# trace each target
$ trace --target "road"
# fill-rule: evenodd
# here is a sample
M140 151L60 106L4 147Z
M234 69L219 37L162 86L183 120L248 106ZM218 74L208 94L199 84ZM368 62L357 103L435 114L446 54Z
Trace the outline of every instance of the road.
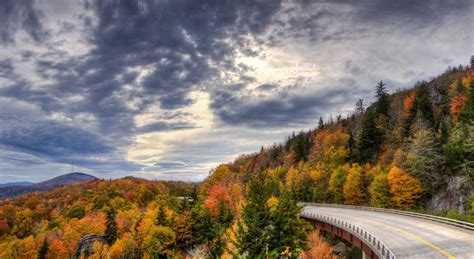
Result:
M340 219L358 226L363 229L372 234L381 241L395 254L397 258L427 258L431 259L440 258L469 258L474 259L474 231L466 230L426 220L402 215L398 215L380 212L359 210L346 208L339 208L306 206L302 212L311 212L325 215Z

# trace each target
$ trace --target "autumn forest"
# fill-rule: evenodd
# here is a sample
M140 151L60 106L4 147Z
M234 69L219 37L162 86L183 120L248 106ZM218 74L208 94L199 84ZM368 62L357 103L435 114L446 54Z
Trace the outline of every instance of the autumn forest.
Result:
M355 100L354 111L346 116L337 116L321 121L310 130L292 133L281 143L263 147L258 152L241 155L235 161L216 167L203 182L154 181L131 177L112 180L101 179L60 187L50 191L34 193L0 200L0 258L65 258L76 257L103 258L224 257L247 255L251 258L287 256L291 257L316 258L330 255L331 245L299 215L301 208L296 203L301 201L369 206L422 212L474 222L474 58L469 65L449 68L442 74L427 81L421 81L410 87L389 93L383 81L373 85L374 103L366 104L363 99ZM78 246L80 239L93 234L99 235L89 245Z

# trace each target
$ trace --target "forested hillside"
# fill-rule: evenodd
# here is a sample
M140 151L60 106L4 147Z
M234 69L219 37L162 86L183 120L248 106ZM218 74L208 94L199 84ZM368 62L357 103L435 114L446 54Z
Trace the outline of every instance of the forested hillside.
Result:
M366 107L363 100L357 100L353 113L345 117L338 116L328 121L321 120L314 130L292 134L283 143L261 148L259 152L240 156L234 162L217 167L204 182L197 183L150 181L133 178L113 180L96 180L59 188L54 190L0 201L0 258L67 258L73 256L80 238L89 234L102 234L105 241L97 241L85 252L95 258L157 258L161 256L192 256L213 257L239 255L277 257L283 255L295 257L301 254L308 259L330 254L330 248L308 224L298 216L301 208L296 205L296 201L349 204L431 212L472 221L474 214L474 58L470 65L451 68L441 75L428 81L419 82L413 87L389 93L383 81L373 87L377 101Z

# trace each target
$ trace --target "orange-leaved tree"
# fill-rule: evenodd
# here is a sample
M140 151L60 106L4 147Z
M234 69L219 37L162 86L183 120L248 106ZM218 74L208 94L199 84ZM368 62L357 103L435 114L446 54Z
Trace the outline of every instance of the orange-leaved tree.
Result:
M387 177L388 181L390 185L390 189L393 195L392 199L394 207L401 209L411 209L415 207L416 203L421 197L423 193L423 190L421 182L415 178L409 175L402 169L394 165L390 171Z

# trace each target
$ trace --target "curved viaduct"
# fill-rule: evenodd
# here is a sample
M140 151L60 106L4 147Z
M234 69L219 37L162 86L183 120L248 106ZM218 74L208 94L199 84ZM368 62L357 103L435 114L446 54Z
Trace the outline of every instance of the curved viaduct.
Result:
M310 221L313 225L318 226L324 231L330 232L348 241L362 250L365 258L427 258L431 259L440 258L469 258L474 259L474 224L445 218L410 212L394 210L354 206L305 203L299 203L304 207L300 216Z

